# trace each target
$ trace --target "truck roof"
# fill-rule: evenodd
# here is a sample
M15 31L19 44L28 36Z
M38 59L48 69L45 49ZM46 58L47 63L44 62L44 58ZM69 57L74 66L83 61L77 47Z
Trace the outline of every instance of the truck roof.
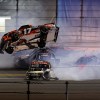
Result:
M51 64L49 62L45 61L32 61L32 64Z

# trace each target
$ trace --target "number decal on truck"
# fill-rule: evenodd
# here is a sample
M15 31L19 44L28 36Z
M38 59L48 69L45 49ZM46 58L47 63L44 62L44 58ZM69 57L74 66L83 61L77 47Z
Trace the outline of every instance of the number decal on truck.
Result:
M25 35L30 33L32 28L26 28L28 29L24 29L24 33Z

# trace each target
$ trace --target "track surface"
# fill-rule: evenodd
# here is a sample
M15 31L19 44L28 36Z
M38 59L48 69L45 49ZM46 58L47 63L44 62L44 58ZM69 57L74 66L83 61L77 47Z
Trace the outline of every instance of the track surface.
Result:
M0 100L32 100L100 100L100 81L96 80L97 81L83 81L79 82L69 81L67 95L68 96L66 99L66 81L31 81L30 88L30 93L29 99L27 94L28 88L27 81L25 79L25 75L26 71L22 71L6 70L1 70L0 73Z

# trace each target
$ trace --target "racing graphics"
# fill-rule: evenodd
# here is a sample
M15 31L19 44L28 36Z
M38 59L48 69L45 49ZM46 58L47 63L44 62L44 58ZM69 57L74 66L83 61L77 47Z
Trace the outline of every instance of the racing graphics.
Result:
M29 49L34 48L35 48L35 45L33 44L37 44L37 47L41 48L45 47L47 42L48 42L48 35L53 34L51 38L50 40L49 38L49 41L53 41L56 42L57 40L59 30L59 26L58 28L54 23L47 23L49 24L39 25L40 26L25 25L21 26L18 30L14 30L3 35L2 39L1 37L0 51L2 54L4 50L6 52L10 54L12 54L13 53L15 48L20 45L25 45L29 47Z

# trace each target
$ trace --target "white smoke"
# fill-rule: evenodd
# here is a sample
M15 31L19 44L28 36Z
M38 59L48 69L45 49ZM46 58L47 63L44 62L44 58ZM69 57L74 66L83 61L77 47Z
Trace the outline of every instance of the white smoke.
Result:
M60 57L60 63L55 66L53 66L53 70L55 74L59 79L60 80L89 80L96 79L100 79L100 59L99 54L100 56L100 50L95 48L96 49L86 48L85 49L81 49L77 50L79 49L75 50L77 49L71 51L71 52L66 55L61 57L60 55L59 59ZM85 57L85 56L89 57L90 56L95 56L97 58L95 62L94 59L89 62L88 61L86 65L77 65L76 63L81 57ZM61 56L60 50L59 53ZM66 51L67 53L67 50Z
M14 66L14 57L12 55L5 53L4 54L0 54L0 69L7 68L13 68Z

